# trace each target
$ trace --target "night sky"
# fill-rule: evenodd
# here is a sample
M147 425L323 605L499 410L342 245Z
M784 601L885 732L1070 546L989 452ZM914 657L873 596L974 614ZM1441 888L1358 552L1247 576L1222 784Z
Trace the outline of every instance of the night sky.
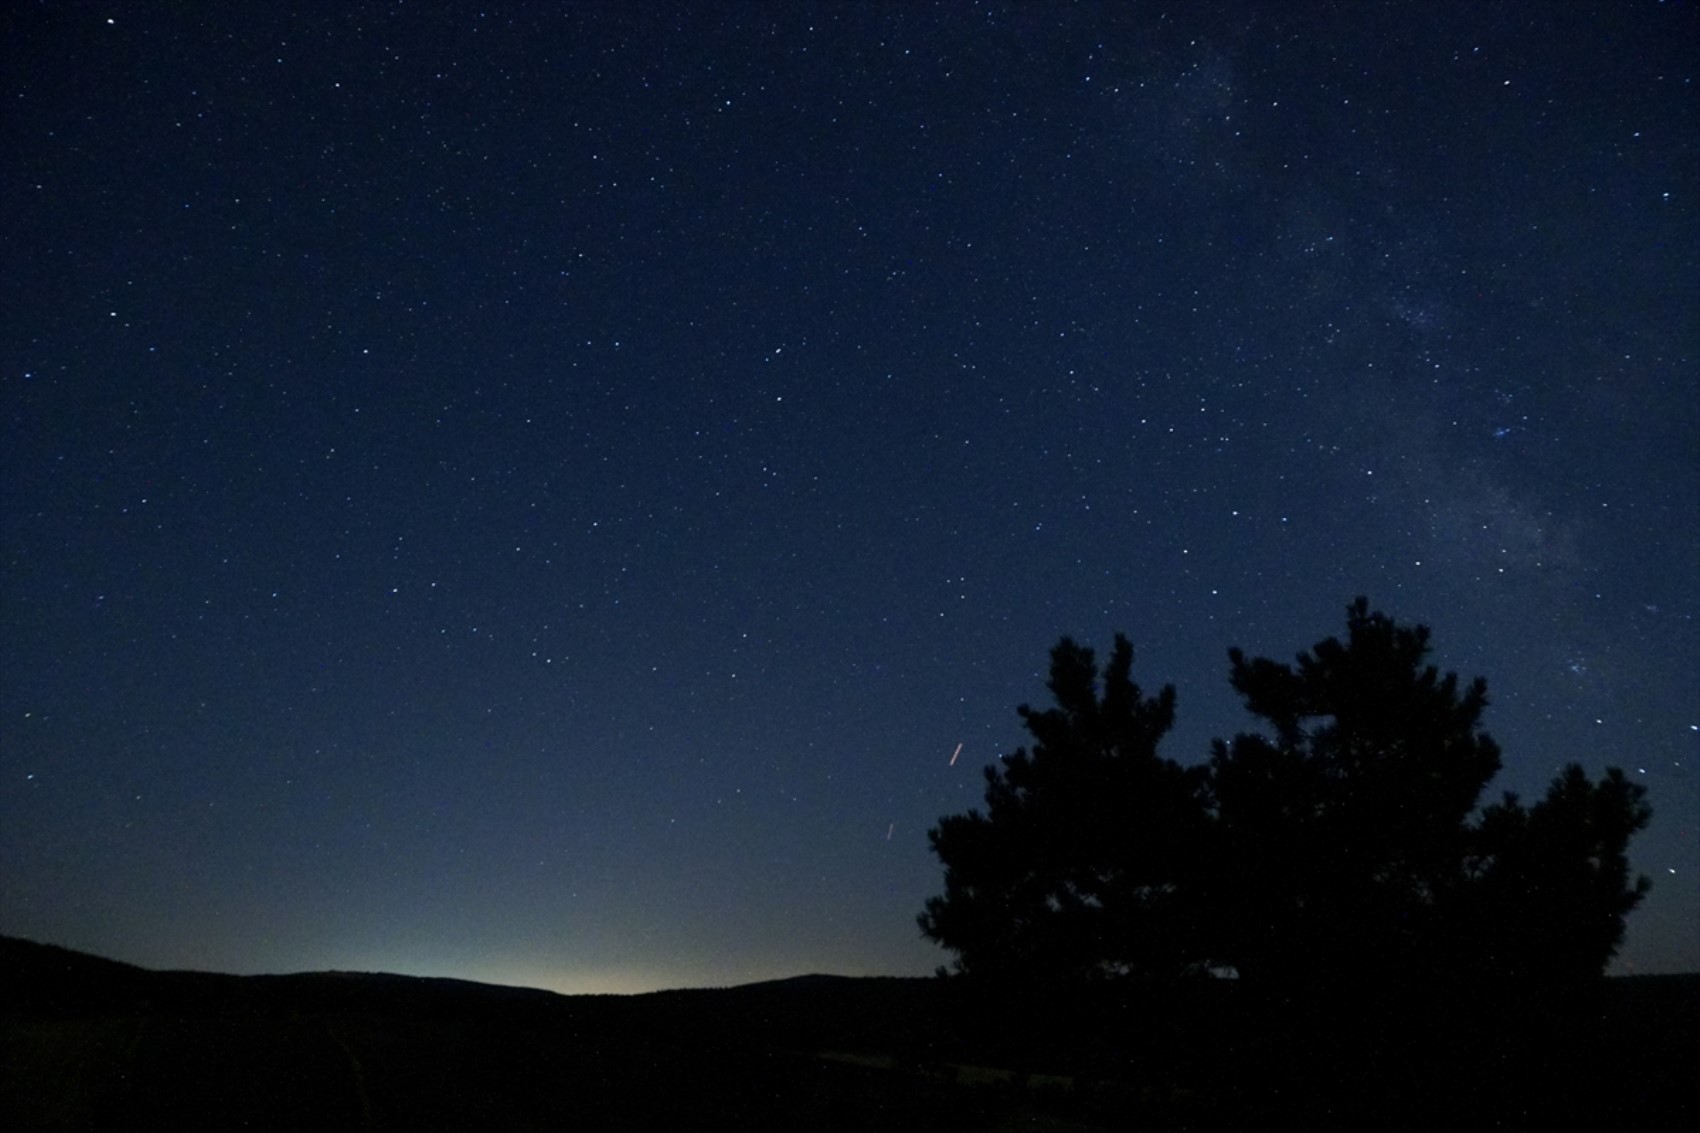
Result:
M1623 766L1656 810L1631 859L1655 883L1613 971L1700 970L1700 16L1694 3L1310 4L510 4L7 4L0 31L0 930L152 966L247 972L363 968L590 991L733 983L804 973L927 974L950 956L920 938L914 916L943 883L926 828L982 800L981 768L1025 740L1015 706L1044 703L1049 648L1065 633L1101 651L1125 631L1146 689L1176 683L1181 720L1161 751L1186 763L1247 722L1226 682L1228 647L1284 659L1343 628L1352 597L1431 629L1440 666L1487 678L1504 788L1537 797L1563 762Z

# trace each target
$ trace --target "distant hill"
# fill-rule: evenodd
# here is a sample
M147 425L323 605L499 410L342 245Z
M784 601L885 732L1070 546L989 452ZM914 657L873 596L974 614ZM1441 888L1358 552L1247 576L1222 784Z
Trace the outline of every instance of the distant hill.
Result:
M937 1028L939 988L933 981L805 977L731 989L666 992L635 996L576 996L448 979L337 972L266 976L148 970L49 945L0 936L0 1129L494 1130L696 1128L711 1114L743 1129L858 1129L892 1127L881 1114L902 1113L934 1128L986 1128L1009 1103L983 1096L963 1101L950 1084L819 1056L844 1045L872 1041L879 1052L911 1029Z
M138 967L55 946L0 935L0 1011L42 1013L102 1010L131 1005L139 998L150 973Z
M31 941L0 936L0 1129L492 1130L697 1128L780 1129L1232 1129L1265 1110L1263 1089L1286 1095L1317 1129L1338 1112L1376 1113L1379 1128L1423 1128L1440 1112L1451 1129L1534 1126L1543 1079L1485 1064L1467 1081L1336 1080L1323 1064L1292 1063L1309 1077L1269 1079L1271 1059L1295 1058L1249 1022L1255 1017L1230 981L1213 981L1068 1010L1037 996L1020 1003L974 996L956 981L811 975L722 989L690 989L631 996L573 996L451 979L340 972L255 976L150 970ZM1679 1128L1666 1115L1696 1116L1691 1052L1700 1049L1700 976L1642 976L1604 981L1594 1036L1551 1035L1547 1053L1583 1044L1585 1070L1561 1107L1602 1127ZM1398 1087L1430 1100L1428 1111L1408 1113L1373 1092ZM1322 1091L1371 1090L1344 1112Z

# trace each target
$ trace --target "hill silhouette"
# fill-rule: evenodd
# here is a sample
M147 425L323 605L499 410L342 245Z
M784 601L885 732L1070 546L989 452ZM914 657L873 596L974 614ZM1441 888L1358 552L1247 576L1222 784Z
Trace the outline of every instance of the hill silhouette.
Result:
M573 996L451 979L339 972L252 976L147 969L21 939L0 936L0 1129L261 1129L384 1130L690 1128L709 1122L747 1129L858 1129L925 1124L933 1128L983 1128L1028 1105L1019 1094L961 1090L938 1073L921 1073L918 1051L939 1039L945 996L937 980L812 975L728 989L691 989L632 996Z
M1021 1009L973 1000L955 980L812 975L730 988L581 996L447 979L345 972L252 976L149 970L49 945L0 936L0 1129L229 1129L413 1130L602 1128L881 1129L1204 1129L1241 1127L1249 1105L1232 1080L1259 1044L1232 980L1167 991L1161 1001L1098 1003L1094 1019L1051 1003ZM1599 1036L1590 1044L1603 1110L1646 1128L1695 1112L1686 1053L1700 1047L1700 976L1608 979ZM1455 1115L1456 1128L1486 1127L1491 1105ZM1338 1099L1316 1095L1319 1113Z

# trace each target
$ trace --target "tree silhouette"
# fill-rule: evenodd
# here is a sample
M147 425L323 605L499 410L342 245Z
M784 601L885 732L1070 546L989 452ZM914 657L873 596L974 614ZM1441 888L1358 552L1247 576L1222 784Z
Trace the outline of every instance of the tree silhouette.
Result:
M1499 746L1479 728L1487 691L1481 678L1460 690L1457 676L1427 664L1428 629L1399 626L1358 599L1348 610L1346 640L1326 639L1288 665L1231 651L1231 682L1253 714L1267 721L1274 735L1245 734L1214 744L1210 776L1217 827L1209 895L1222 959L1248 978L1337 983L1410 969L1433 960L1440 906L1461 883L1471 836L1468 820L1482 790L1500 768Z
M1040 712L1022 704L1018 711L1035 742L985 770L987 810L945 817L928 835L946 870L944 895L930 899L918 921L924 934L957 954L956 970L981 976L1070 981L1170 969L1189 956L1178 903L1205 819L1199 788L1203 774L1157 756L1157 744L1173 725L1175 696L1172 686L1147 699L1130 677L1133 654L1127 639L1118 635L1099 693L1095 653L1065 638L1052 650L1049 686L1057 706Z
M1326 639L1288 665L1231 652L1231 683L1274 735L1243 735L1215 744L1209 772L1215 826L1205 899L1212 913L1214 955L1249 978L1303 986L1355 987L1397 979L1413 990L1494 976L1598 977L1622 940L1624 919L1647 891L1645 878L1630 886L1626 843L1649 820L1643 790L1612 769L1597 786L1574 764L1555 780L1544 801L1527 811L1512 796L1478 813L1478 797L1500 768L1499 746L1481 729L1487 686L1480 677L1466 686L1428 663L1428 629L1399 626L1360 598L1347 609L1347 639Z
M1500 768L1500 749L1480 727L1488 696L1481 678L1466 685L1430 665L1427 627L1398 625L1360 599L1347 608L1347 636L1322 641L1287 664L1230 651L1232 685L1269 731L1216 742L1207 767L1184 768L1155 751L1175 717L1172 686L1147 699L1131 680L1132 648L1119 634L1099 692L1094 653L1065 638L1052 650L1049 686L1057 707L1018 710L1035 742L987 770L986 811L944 817L928 836L945 869L945 893L928 901L919 921L924 934L955 953L959 972L1075 981L1229 965L1250 985L1347 994L1396 983L1418 996L1437 984L1509 976L1546 980L1598 977L1622 940L1625 918L1648 890L1645 878L1629 883L1627 843L1649 820L1643 791L1613 769L1596 785L1575 765L1565 770L1533 809L1511 797L1478 811L1480 794Z
M1464 924L1476 951L1488 959L1494 974L1545 983L1572 983L1599 974L1622 942L1627 914L1643 899L1651 884L1644 876L1629 884L1628 840L1651 820L1644 787L1628 782L1619 769L1610 769L1598 784L1591 783L1580 765L1570 764L1553 780L1543 801L1526 810L1512 793L1485 811L1477 831Z

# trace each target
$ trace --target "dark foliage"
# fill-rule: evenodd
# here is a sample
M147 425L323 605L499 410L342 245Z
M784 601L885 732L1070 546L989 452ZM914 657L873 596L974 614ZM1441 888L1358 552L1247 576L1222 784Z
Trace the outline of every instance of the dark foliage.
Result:
M1217 742L1207 768L1184 768L1156 753L1174 718L1173 688L1147 699L1130 678L1132 647L1119 635L1100 690L1093 652L1065 639L1053 650L1050 682L1055 708L1019 711L1035 743L987 770L987 811L944 817L929 837L946 870L944 895L930 899L919 921L924 934L955 953L959 971L1055 982L1230 967L1249 983L1288 997L1388 995L1395 986L1410 998L1508 976L1575 979L1600 976L1648 882L1628 880L1627 841L1649 820L1641 789L1613 770L1597 784L1571 765L1531 810L1512 798L1478 811L1480 794L1500 769L1500 750L1480 725L1488 701L1483 679L1466 684L1428 663L1429 631L1399 625L1359 599L1348 608L1346 638L1327 638L1288 664L1231 652L1231 683L1269 730Z
M1218 956L1247 978L1336 982L1406 970L1433 954L1437 902L1456 885L1470 838L1466 822L1482 789L1500 768L1499 748L1479 727L1487 690L1480 678L1461 691L1455 674L1440 675L1426 660L1429 635L1424 627L1401 628L1360 600L1348 610L1348 638L1324 640L1289 666L1231 651L1231 682L1254 714L1268 721L1274 736L1242 735L1215 745L1210 767L1217 828L1208 897L1218 928Z
M956 967L1012 1028L1060 1046L1090 1034L1098 1049L1138 1059L1148 1080L1184 1080L1184 1062L1159 1072L1162 1044L1134 1040L1183 1018L1163 998L1188 991L1174 975L1233 970L1233 1007L1215 1030L1211 1083L1218 1115L1232 1127L1236 1114L1315 1128L1429 1128L1438 1123L1534 1125L1588 1113L1617 1120L1624 1104L1595 1073L1605 1054L1600 977L1649 883L1630 879L1626 845L1649 819L1643 790L1612 769L1597 783L1572 764L1531 809L1512 797L1480 810L1477 800L1500 768L1500 749L1482 729L1487 687L1431 666L1427 628L1400 626L1360 599L1348 608L1346 637L1326 639L1288 664L1231 652L1231 683L1266 730L1215 742L1208 766L1188 769L1156 754L1175 712L1172 688L1146 699L1129 677L1133 651L1120 636L1100 687L1092 653L1065 638L1051 654L1052 710L1019 709L1036 743L987 770L987 810L942 818L930 839L945 868L945 891L919 917L924 934L956 953Z
M1630 838L1651 820L1644 787L1628 782L1619 769L1609 769L1598 784L1591 782L1581 767L1571 763L1553 780L1543 800L1526 810L1512 793L1486 810L1476 830L1467 903L1462 919L1472 951L1484 957L1499 975L1547 983L1583 979L1599 974L1622 942L1626 916L1643 899L1651 884L1644 876L1631 883L1626 851Z
M1131 679L1132 648L1119 636L1098 693L1099 672L1092 651L1065 639L1052 652L1050 687L1057 706L1040 712L1023 705L1019 712L1035 742L985 770L987 811L947 817L928 836L947 868L945 895L930 900L919 920L924 933L956 953L958 970L984 976L1073 981L1134 972L1170 971L1185 960L1191 948L1177 902L1186 871L1195 860L1204 820L1200 773L1157 756L1155 748L1173 724L1174 690L1168 686L1149 699Z

